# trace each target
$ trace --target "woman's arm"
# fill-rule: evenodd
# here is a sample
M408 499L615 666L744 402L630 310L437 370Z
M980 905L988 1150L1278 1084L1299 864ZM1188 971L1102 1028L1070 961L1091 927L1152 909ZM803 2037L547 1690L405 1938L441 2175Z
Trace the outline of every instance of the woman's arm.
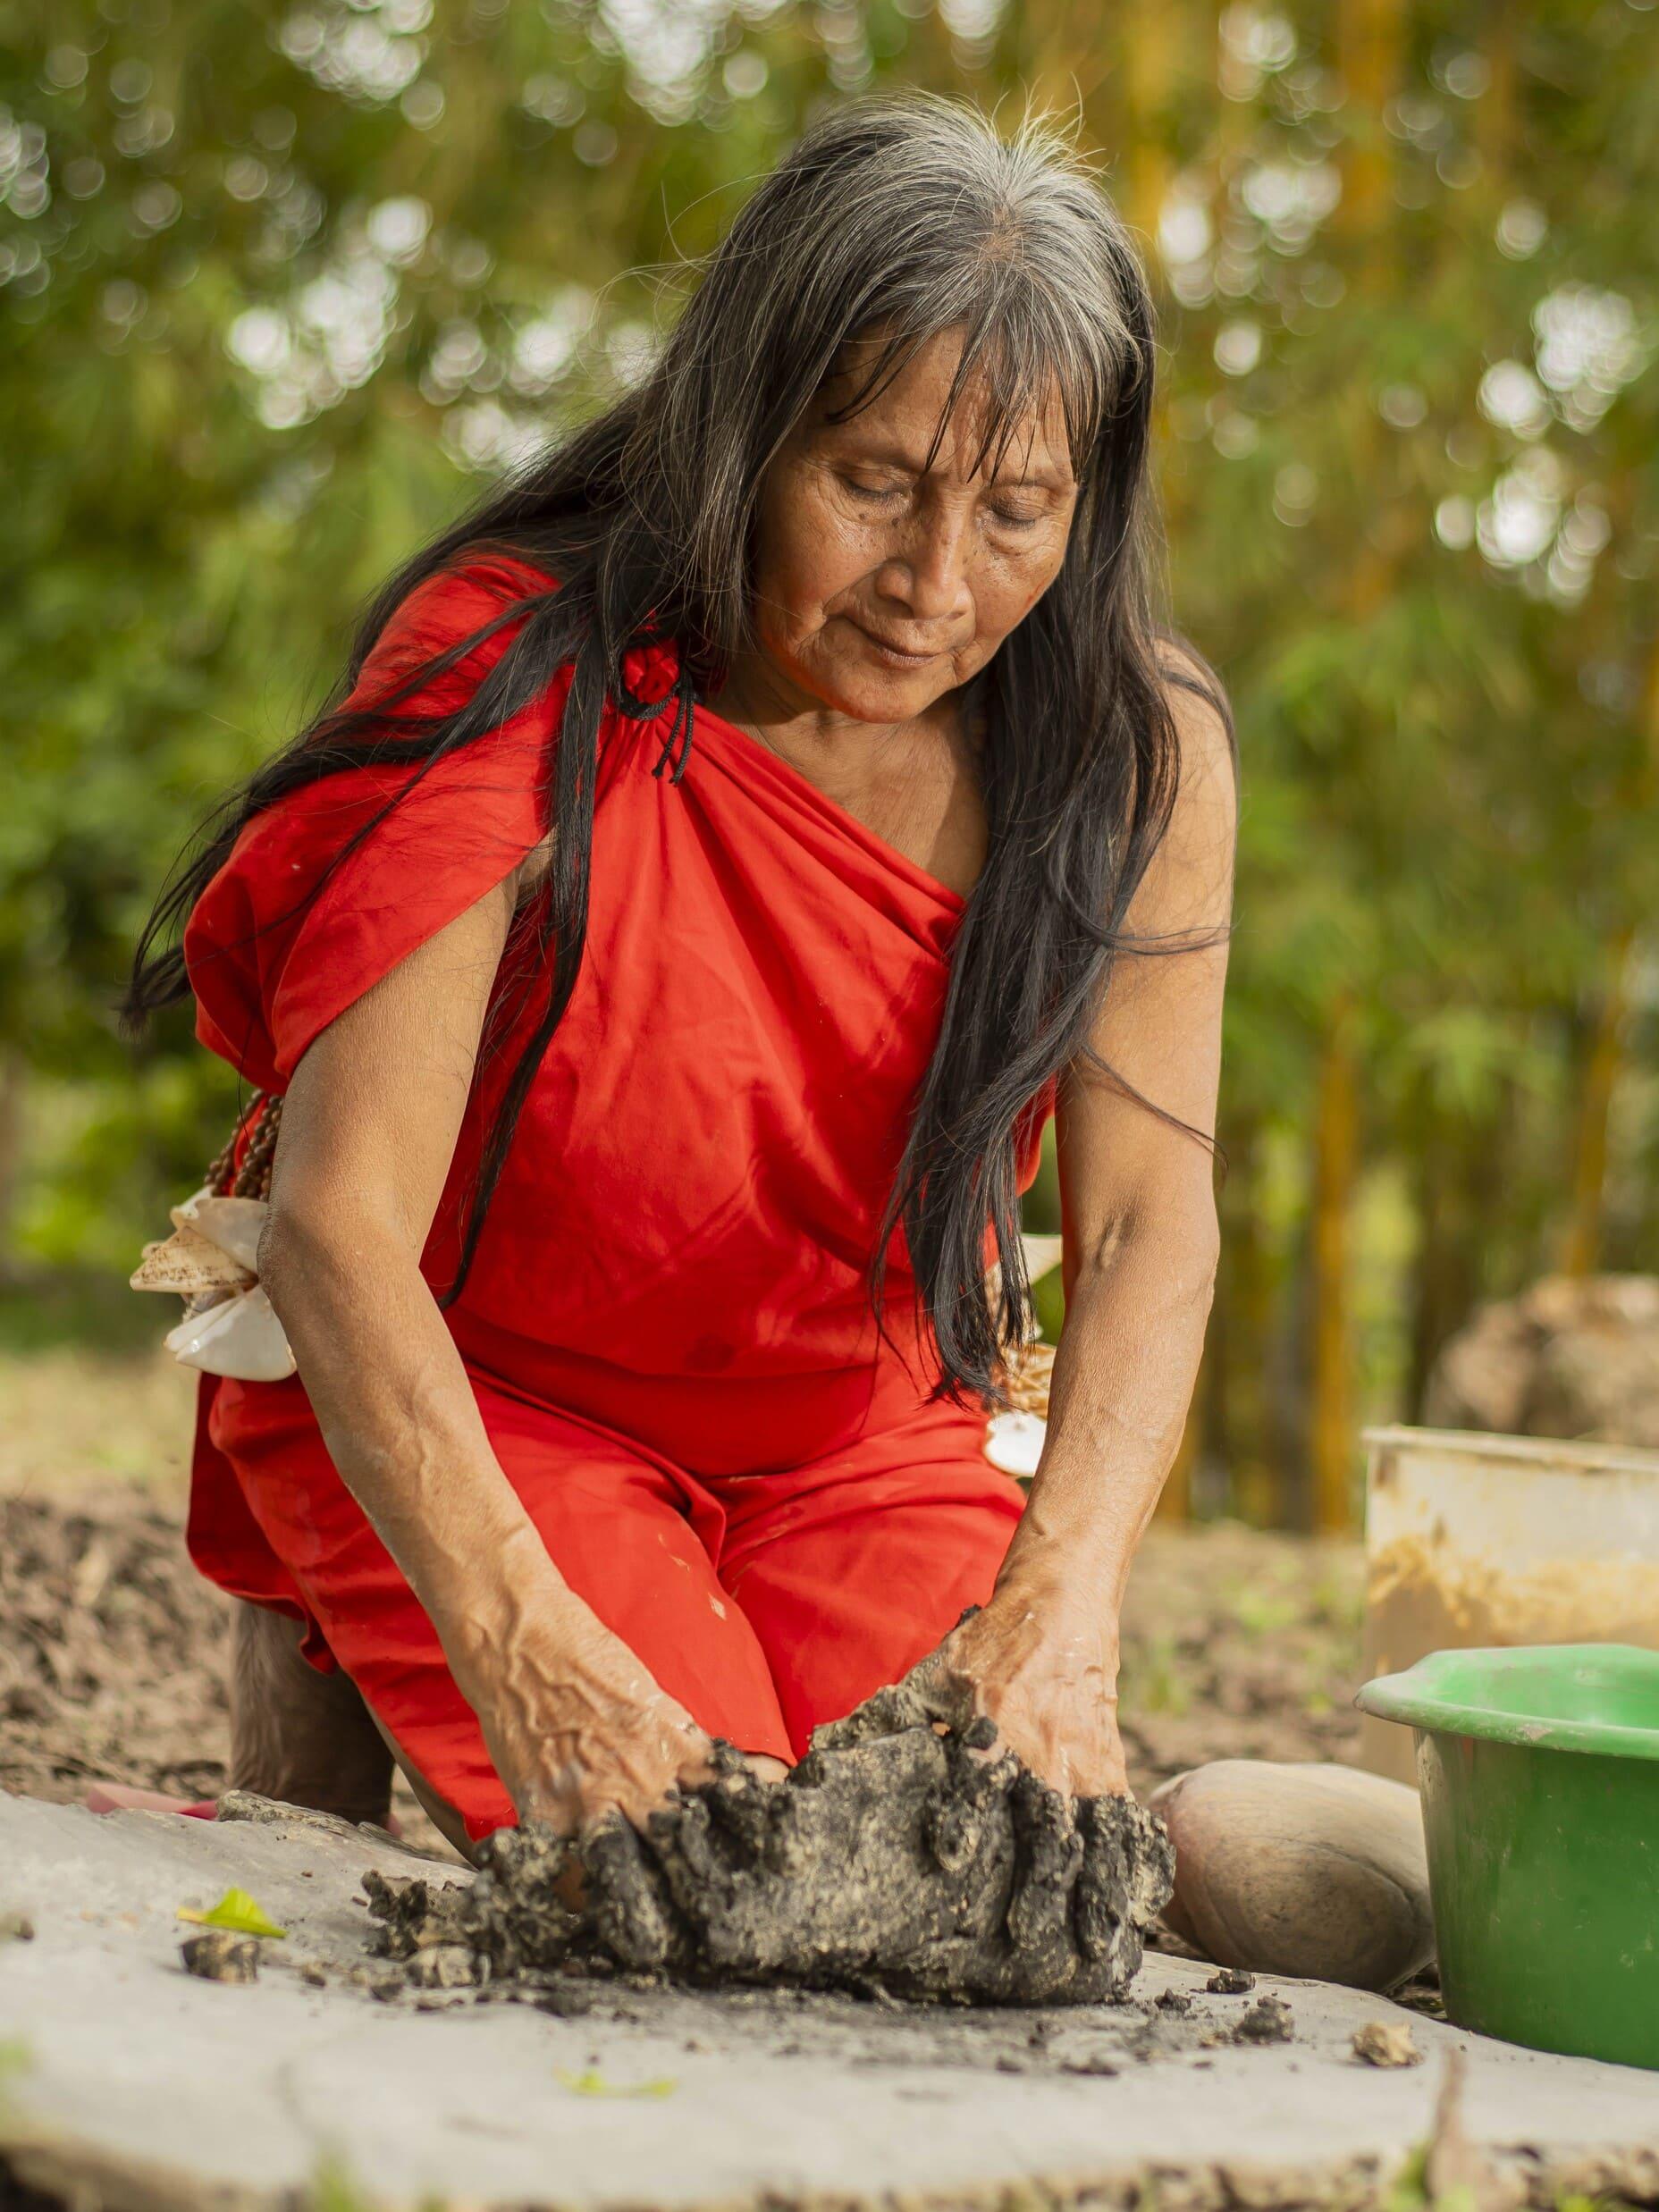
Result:
M904 1690L944 1720L985 1712L1024 1762L1068 1796L1127 1789L1116 1715L1119 1609L1133 1558L1179 1443L1200 1356L1216 1267L1218 1235L1208 1148L1161 1120L1083 1064L1070 1072L1057 1102L1066 1313L1054 1366L1046 1447L992 1597L908 1677ZM1204 702L1172 685L1169 698L1182 745L1181 788L1167 831L1132 902L1124 927L1133 936L1221 938L1208 948L1119 955L1091 1040L1105 1063L1154 1104L1210 1137L1215 1128L1237 804L1231 747L1220 716Z
M1211 1155L1207 1146L1158 1119L1083 1064L1063 1084L1056 1109L1066 1316L1054 1365L1046 1446L998 1583L996 1606L1037 1630L1037 1651L991 1658L993 1671L1033 1674L1028 1686L1005 1686L1027 1733L1037 1731L1043 1763L1081 1794L1125 1786L1116 1725L1118 1614L1132 1561L1180 1443L1204 1342L1219 1247ZM1232 747L1217 711L1188 691L1171 687L1170 702L1182 744L1181 788L1167 833L1132 903L1125 925L1130 934L1215 939L1203 949L1120 955L1091 1041L1105 1063L1155 1105L1211 1138L1216 1126L1237 810Z
M259 1275L286 1330L333 1460L433 1621L459 1686L477 1714L492 1758L519 1812L571 1832L612 1809L637 1821L678 1782L705 1779L707 1738L563 1581L493 1451L461 1360L418 1265L452 1156L520 876L515 874L403 961L318 1037L297 1067L284 1103Z

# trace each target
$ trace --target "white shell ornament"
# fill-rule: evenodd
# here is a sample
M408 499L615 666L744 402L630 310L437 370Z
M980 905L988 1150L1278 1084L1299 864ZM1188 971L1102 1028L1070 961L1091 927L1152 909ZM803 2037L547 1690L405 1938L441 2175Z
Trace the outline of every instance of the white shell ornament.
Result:
M295 1372L296 1363L283 1331L264 1290L257 1285L194 1315L189 1314L164 1340L180 1363L211 1374L256 1381L282 1381Z
M1002 1410L990 1417L982 1447L985 1457L998 1469L1014 1476L1028 1478L1035 1475L1046 1437L1047 1421L1037 1414L1018 1410Z
M218 1196L204 1189L172 1211L176 1229L194 1231L235 1259L252 1277L257 1274L257 1243L269 1209L265 1200L244 1197Z
M987 1459L1002 1472L1026 1481L1034 1476L1046 1442L1049 1375L1054 1356L1054 1348L1043 1342L1034 1315L1023 1341L1005 1343L1005 1377L1014 1403L988 1417L981 1448ZM1063 1241L1059 1235L1022 1234L1023 1256L1028 1279L1033 1283L1062 1262ZM998 1287L998 1269L987 1270L986 1290L994 1298Z
M258 1241L269 1211L265 1197L248 1194L268 1188L269 1166L280 1119L280 1098L257 1098L247 1120L254 1133L231 1191L219 1187L232 1181L230 1146L214 1165L203 1187L171 1211L173 1234L147 1247L130 1283L134 1290L170 1291L184 1299L184 1316L164 1340L180 1364L213 1375L253 1381L278 1381L295 1374L296 1363L280 1321L257 1280Z
M190 1300L204 1292L233 1293L249 1288L256 1279L255 1272L186 1224L164 1241L146 1246L139 1267L130 1279L131 1288L143 1291L171 1291Z

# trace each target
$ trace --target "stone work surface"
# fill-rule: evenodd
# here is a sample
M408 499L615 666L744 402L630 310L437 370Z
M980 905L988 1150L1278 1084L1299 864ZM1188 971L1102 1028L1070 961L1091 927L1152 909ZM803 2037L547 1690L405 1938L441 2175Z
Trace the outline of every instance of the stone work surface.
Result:
M0 1944L0 2204L97 2205L102 2212L294 2212L304 2207L560 2209L872 2208L1138 2207L1154 2196L1166 2212L1384 2203L1402 2163L1435 2132L1451 2054L1467 2055L1456 2126L1460 2157L1481 2183L1475 2212L1552 2201L1562 2189L1659 2197L1654 2076L1513 2049L1319 1983L1258 1976L1251 1990L1209 1992L1209 1967L1152 1954L1123 2001L1071 2007L941 2007L786 1990L694 1991L597 1972L550 1974L541 1988L456 1989L371 1955L364 1877L426 1880L434 1910L473 1878L409 1856L385 1837L243 1800L240 1819L208 1823L150 1813L112 1816L0 1796L0 1924L32 1929ZM209 1908L229 1886L244 1888L288 1935L264 1942L253 1985L206 1981L183 1971L179 1907ZM1424 2063L1381 2069L1355 2056L1354 2034L1374 2021L1409 2023Z

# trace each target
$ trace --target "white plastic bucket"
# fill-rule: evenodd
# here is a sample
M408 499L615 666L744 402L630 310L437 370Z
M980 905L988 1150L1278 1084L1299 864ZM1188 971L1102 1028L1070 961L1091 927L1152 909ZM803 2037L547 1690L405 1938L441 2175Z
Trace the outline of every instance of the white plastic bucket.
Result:
M1383 1426L1361 1432L1368 1451L1366 1526L1368 1574L1364 1647L1366 1678L1399 1671L1436 1649L1614 1641L1659 1650L1659 1451L1452 1430ZM1409 1782L1416 1781L1411 1731L1367 1716L1361 1729L1360 1762L1374 1771Z

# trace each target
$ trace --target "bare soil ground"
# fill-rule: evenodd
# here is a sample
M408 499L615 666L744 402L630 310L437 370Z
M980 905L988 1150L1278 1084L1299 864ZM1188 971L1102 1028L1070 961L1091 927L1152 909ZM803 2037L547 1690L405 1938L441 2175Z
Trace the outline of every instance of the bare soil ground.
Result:
M190 1567L181 1542L189 1387L170 1364L58 1353L0 1361L0 1787L67 1802L100 1779L206 1797L222 1787L227 1743L224 1602ZM1136 1788L1215 1758L1339 1759L1352 1755L1359 1726L1350 1701L1360 1682L1360 1549L1217 1524L1186 1531L1153 1527L1138 1562L1125 1622L1123 1690L1124 1737Z

